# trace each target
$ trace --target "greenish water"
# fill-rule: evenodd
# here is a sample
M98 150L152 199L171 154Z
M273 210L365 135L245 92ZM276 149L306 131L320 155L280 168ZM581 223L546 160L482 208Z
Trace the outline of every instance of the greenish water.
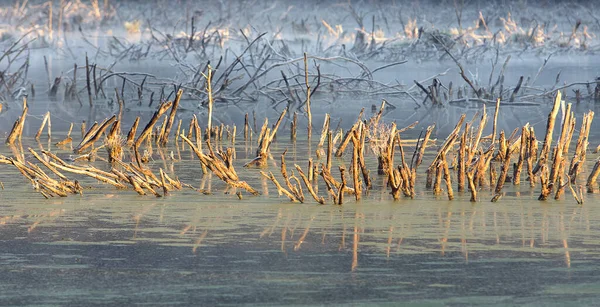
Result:
M0 304L5 305L128 305L132 304L189 305L239 304L262 305L347 303L356 304L411 304L423 306L480 304L593 305L600 289L599 265L600 251L600 212L597 195L588 195L584 206L576 205L569 195L562 201L537 202L538 189L507 185L507 194L497 203L490 203L491 193L486 189L480 191L481 203L468 203L468 194L458 194L454 202L418 187L417 199L394 201L381 186L384 178L375 177L376 188L359 203L348 197L344 206L305 204L293 204L278 196L272 184L259 178L256 170L237 168L240 177L252 183L263 195L255 197L246 196L241 201L216 178L202 177L198 161L190 158L189 151L183 151L181 161L155 161L151 165L166 169L186 183L211 189L212 195L204 195L192 190L175 191L168 197L137 196L133 191L118 191L93 181L81 181L92 187L82 195L44 200L12 167L2 166L0 177L6 188L0 194ZM288 166L295 162L305 166L307 143L301 141L295 146L289 145ZM238 142L237 163L241 164L252 157L253 150ZM272 150L276 158L287 146L280 141ZM277 172L278 166L271 161L270 170ZM98 167L107 168L107 164L96 162Z

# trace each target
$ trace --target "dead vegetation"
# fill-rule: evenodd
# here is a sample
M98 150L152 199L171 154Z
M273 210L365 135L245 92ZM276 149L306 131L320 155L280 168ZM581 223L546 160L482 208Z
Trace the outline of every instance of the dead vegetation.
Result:
M568 192L580 204L584 202L583 187L587 186L588 193L596 193L600 164L596 161L584 181L590 129L595 113L591 111L585 114L578 130L571 103L565 103L559 90L547 120L545 137L540 147L532 127L527 124L510 132L498 131L496 124L501 104L497 103L492 122L488 119L486 106L468 121L464 114L450 133L438 146L431 136L435 126L430 126L415 139L407 140L401 136L417 124L400 129L394 124L382 124L385 101L372 117L365 119L361 113L352 127L345 132L331 130L326 116L317 147L323 152L314 157L309 149L306 166L295 163L293 169L288 169L285 159L286 151L281 155L279 165L280 179L271 170L271 147L286 111L281 114L271 129L266 118L258 136L256 158L244 165L261 167L259 173L273 184L280 195L285 195L290 201L303 203L312 198L316 203L341 205L351 197L357 202L377 189L387 190L395 201L403 198L415 199L427 191L437 197L444 195L449 200L465 197L468 190L472 202L480 201L487 193L493 203L501 200L507 184L518 185L529 182L529 187L540 190L538 200L563 199ZM131 190L141 195L166 196L185 186L206 194L212 193L203 187L197 188L182 182L167 163L183 162L181 155L187 148L200 162L200 173L215 176L225 184L229 193L241 188L253 196L261 194L236 172L235 127L223 126L207 127L203 135L198 118L192 118L187 134L182 128L181 121L173 131L178 102L184 92L180 90L174 100L161 103L142 131L137 134L138 118L125 136L121 130L121 113L82 130L82 138L67 161L40 143L42 132L46 126L49 145L52 137L50 121L51 115L47 115L35 137L41 150L23 147L23 128L28 108L24 98L23 113L15 122L6 142L13 152L12 157L0 156L0 163L14 166L45 198L83 193L91 188L82 182L96 181L120 190ZM248 151L248 145L253 143L251 130L243 141ZM66 139L58 143L62 146L73 143L70 130ZM371 172L369 158L377 160L377 172ZM556 122L562 104L564 108L561 123ZM174 148L178 156L166 154L167 148ZM483 135L491 122L492 135ZM553 133L555 126L560 127L556 141ZM419 167L425 160L429 165L420 172ZM100 148L106 148L106 155L101 154ZM406 155L409 147L413 156ZM109 165L104 171L100 165ZM253 173L251 168L244 175ZM227 142L231 147L222 147ZM162 120L161 127L155 125Z

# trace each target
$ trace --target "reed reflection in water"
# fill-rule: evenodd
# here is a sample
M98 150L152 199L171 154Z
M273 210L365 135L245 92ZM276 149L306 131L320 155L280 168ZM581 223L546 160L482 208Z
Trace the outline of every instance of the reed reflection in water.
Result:
M600 211L591 201L585 205L520 200L507 195L501 204L440 201L432 196L418 201L384 202L370 200L339 206L317 206L279 203L275 198L262 203L249 200L234 202L227 196L213 195L214 203L198 204L197 194L191 192L173 202L166 198L161 202L126 195L112 196L84 195L82 199L70 198L48 203L15 204L4 192L0 219L3 283L1 300L14 303L33 302L55 296L57 302L73 302L68 290L88 292L89 296L78 303L109 297L109 302L128 302L129 296L120 293L120 287L138 288L160 293L162 298L181 299L201 298L209 302L230 302L285 303L283 297L261 296L266 286L286 294L285 299L301 299L309 303L333 301L419 300L428 297L442 303L462 296L467 303L475 296L524 296L532 298L567 284L577 290L577 285L598 284L596 260L600 257L600 230L595 226L600 218ZM26 280L39 288L50 284L61 291L44 293L26 299L11 287L10 280ZM200 291L182 298L183 289ZM149 301L152 296L137 299Z

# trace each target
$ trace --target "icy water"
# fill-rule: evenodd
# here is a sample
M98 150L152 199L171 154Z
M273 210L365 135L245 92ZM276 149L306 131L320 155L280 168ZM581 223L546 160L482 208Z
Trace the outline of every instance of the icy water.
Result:
M83 186L93 186L82 195L44 200L15 169L4 166L0 172L5 188L0 194L0 304L5 305L128 305L133 304L186 305L247 304L255 306L293 304L317 305L331 303L373 304L456 305L475 304L594 305L600 285L598 262L600 255L600 211L598 194L586 195L586 204L578 205L571 198L541 202L536 200L539 189L507 185L505 195L498 203L490 203L491 192L487 189L480 191L481 203L468 203L469 194L458 193L455 201L448 201L444 195L435 196L423 188L424 175L420 173L416 198L394 202L382 186L383 178L375 175L375 188L359 203L348 197L343 206L289 203L286 198L279 197L271 183L260 178L257 171L236 167L240 176L259 190L262 196L245 195L241 201L215 177L203 177L198 162L188 150L181 152L181 162L154 160L150 165L164 168L187 183L203 187L212 194L206 195L190 190L175 191L169 197L138 196L132 191L119 191L93 181L82 180ZM286 149L289 167L296 163L306 166L308 151L316 148L301 140L294 146L282 136L271 150L276 158ZM250 160L254 152L250 145L237 141L237 164ZM368 168L375 169L375 157L368 155ZM53 148L61 156L69 155L69 150ZM278 173L278 166L271 162L268 169ZM96 162L97 167L108 169L108 163ZM25 143L36 148L40 145L28 139Z
M36 196L14 199L21 191L5 192L1 194L0 301L3 305L30 304L64 305L161 304L205 305L240 303L258 305L346 303L375 304L390 302L420 305L508 304L579 305L596 303L600 283L598 263L600 256L600 211L593 201L581 207L569 202L542 202L506 197L496 204L485 202L473 205L464 201L449 202L429 197L395 202L374 198L357 204L352 202L340 207L290 204L281 200L263 197L238 201L224 195L202 196L191 192L160 200L129 195L99 195L90 193L82 197L45 201Z

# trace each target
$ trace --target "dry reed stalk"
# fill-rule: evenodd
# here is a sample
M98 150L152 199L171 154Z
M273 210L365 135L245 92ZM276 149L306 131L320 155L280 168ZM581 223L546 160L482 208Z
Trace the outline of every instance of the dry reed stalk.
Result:
M386 144L386 146L380 150L378 157L378 174L381 175L385 175L385 174L389 175L389 171L393 170L394 158L394 149L396 142L396 132L397 132L395 123L392 123Z
M110 132L107 137L104 143L105 143L109 157L108 158L109 163L114 163L114 160L119 160L123 157L122 142L121 144L122 139L120 135L116 134L118 133L119 122L117 119L113 125Z
M555 184L556 184L559 177L563 172L564 165L563 161L565 153L565 149L568 145L566 144L570 143L572 135L570 131L574 129L575 124L572 111L571 113L571 105L570 102L567 106L567 110L564 118L560 136L557 143L555 147L552 164L551 170L549 175L548 182L549 186L544 190L548 190L551 194ZM545 201L546 196L542 197Z
M600 158L598 158L595 163L588 177L587 182L587 192L590 193L595 193L595 191L597 179L600 174Z
M548 169L548 167L545 163L540 166L540 178L541 190L540 195L537 200L543 201L541 200L546 200L547 198L551 193L551 186L549 178L550 177Z
M441 182L443 174L443 170L442 161L440 160L436 163L435 168L435 179L433 182L433 195L440 195L442 190L441 187Z
M453 130L445 140L441 147L436 156L431 163L427 171L426 187L431 189L434 172L436 171L439 160L442 153L447 153L451 149L457 138L460 131L462 125L465 119L466 115L462 113L461 117Z
M558 114L560 107L562 95L560 91L557 91L554 102L553 107L548 117L546 128L546 133L537 166L539 169L540 163L544 162L548 159L552 141L552 137L556 119L556 117Z
M339 194L340 190L345 193L349 194L354 195L355 191L354 188L348 187L346 183L342 189L342 183L338 181L334 178L329 170L325 168L322 168L321 173L321 175L325 182L338 190L337 194Z
M534 128L531 126L528 133L529 137L528 142L527 163L527 167L528 177L530 182L530 186L533 187L535 186L536 179L535 175L533 171L535 161L537 161L537 140L535 134Z
M80 169L76 168L72 165L64 165L50 161L49 164L55 168L60 170L90 177L102 182L110 184L120 189L125 189L126 187L121 183L111 178L109 178L98 173L99 170L95 169L96 168L91 167L85 170ZM47 151L42 153L47 154Z
M320 174L323 178L327 189L328 193L332 196L334 204L336 204L338 203L337 198L337 194L334 190L333 186L329 181L325 179L324 171L323 171L325 167L322 163L321 165L321 170Z
M71 122L66 138L59 142L55 144L56 146L61 147L66 145L72 143L72 139L71 135L74 124L72 123Z
M135 191L140 195L146 195L146 193L142 188L139 182L131 175L122 175L125 176L126 181L128 181L132 186L134 190Z
M513 179L512 181L514 185L520 185L520 179L524 161L525 162L528 149L529 141L529 124L526 124L522 129L521 133L520 142L518 162L514 166Z
M361 171L363 177L363 181L368 191L372 188L372 181L370 177L370 172L366 166L366 160L364 155L365 149L365 144L367 132L364 124L361 124L360 134L354 136L359 140L358 145L359 145L358 154L358 161Z
M583 192L580 185L580 188L579 193L576 192L573 187L571 182L574 181L569 177L567 175L567 184L572 195L575 200L576 200L577 204L583 205L582 204L584 203Z
M161 169L158 171L160 172L162 188L163 188L163 195L164 197L168 196L169 192L168 186L167 186L165 178L164 172L161 167Z
M327 134L329 130L330 124L330 115L327 113L326 112L320 139L317 147L323 147Z
M61 179L63 180L67 180L69 179L55 168L48 163L49 162L45 160L40 157L37 152L35 152L32 148L28 148L29 152L32 153L35 158L47 168L51 171Z
M152 132L154 126L166 111L171 107L173 103L169 101L170 102L162 102L159 107L155 112L150 120L144 129L141 133L137 138L134 144L136 148L140 148L144 140L149 137Z
M156 129L155 131L151 136L153 142L157 142L155 143L160 146L160 139L163 134L164 134L166 126L168 119L169 118L165 117L164 116L163 121L159 129Z
M244 189L248 192L254 195L260 194L245 181L240 181L233 167L233 150L228 149L226 153L221 153L218 157L214 152L209 140L207 140L207 146L209 150L209 155L206 155L199 150L188 138L181 134L182 139L187 143L197 156L202 164L206 166L214 174L220 179L230 186Z
M274 126L273 129L267 128L268 122L266 119L264 123L259 137L259 143L256 154L256 158L245 164L244 167L248 167L252 166L259 167L264 167L267 165L267 161L270 154L270 147L274 139L278 129L288 109L284 109L280 115L278 120Z
M353 146L353 151L351 163L351 167L353 182L353 184L355 192L355 198L357 202L361 199L362 191L362 184L360 183L359 176L358 171L359 173L359 144L358 146L359 141L354 137L352 138Z
M475 184L473 175L471 172L467 172L467 178L468 182L469 190L471 194L470 202L477 202L477 190Z
M556 192L554 198L555 200L559 200L562 196L564 193L565 187L571 182L569 181L565 183L564 177L562 173L562 171L557 180L558 189L557 187ZM566 159L562 158L560 163L561 163L560 169L564 169L566 165Z
M135 138L135 134L136 136L138 125L139 127L140 118L141 117L137 116L133 124L128 133L126 143L128 147L129 147L133 146Z
M457 190L460 192L464 191L465 187L466 177L467 156L466 158L467 151L466 146L468 130L466 128L461 137L459 145L458 157L457 166Z
M347 186L345 174L345 168L342 166L340 166L339 169L340 173L341 183L339 188L337 197L338 203L336 204L341 205L343 204L344 196L344 190L346 187Z
M272 172L270 172L267 175L264 171L260 171L261 174L266 178L271 180L276 187L280 196L282 195L286 195L292 202L302 202L293 194L286 189L277 181Z
M399 147L401 160L401 165L398 166L397 169L402 180L401 188L404 195L408 197L414 198L415 194L414 189L414 182L415 182L414 178L410 178L414 175L411 169L406 162L405 157L402 141L400 137L400 131L396 135L396 141Z
M208 65L208 74L204 77L206 77L206 86L208 98L208 118L207 123L206 138L210 140L210 134L212 130L212 117L214 101L213 102L212 83L212 69L210 65Z
M358 129L358 125L362 123L361 117L364 110L365 109L362 110L358 116L358 119L346 133L342 139L342 141L338 147L338 148L335 153L336 158L337 157L341 157L346 149L346 148L352 139L352 137L354 134L354 130Z
M202 151L202 133L197 116L195 114L193 115L192 126L190 132L191 133L192 131L195 137L196 145L198 148L198 150ZM208 140L210 141L210 137Z
M468 154L467 152L467 156L466 165L470 165L473 161L475 154L479 149L479 145L482 137L484 128L487 124L487 114L485 105L484 105L482 113L477 130L477 132L474 138L470 140L469 145L467 148Z
M490 144L487 150L485 150L481 155L480 153L479 157L471 170L469 171L473 177L476 186L484 186L485 179L485 175L490 165L493 155L494 144Z
M282 176L289 190L299 202L303 203L305 198L300 185L295 185L291 183L290 178L288 175L287 171L287 167L285 161L285 155L287 152L287 150L282 153L281 158L281 164L280 168Z
M159 136L160 144L160 145L165 146L168 142L169 136L173 125L175 120L175 118L183 91L182 89L179 89L173 102L169 116L167 118L166 126L163 133ZM210 75L210 70L209 73Z
M299 165L295 164L295 167L302 179L309 193L313 198L316 201L320 204L324 204L324 198L317 195L311 183L308 178L305 174L302 169Z
M73 151L74 153L79 154L99 140L102 135L111 124L116 121L116 117L114 114L110 119L106 119L100 126L96 131L93 136L87 139L88 140L84 139Z
M413 154L413 158L411 162L411 167L415 172L422 162L423 157L430 138L432 132L435 127L435 125L430 125L426 130L425 136L424 136L422 142L421 140L419 147L418 152L415 157Z
M346 133L343 138L342 141L338 147L335 154L336 157L341 157L346 148L350 142L355 130L356 130L358 126L362 121L358 120Z
M17 139L21 140L25 120L27 115L28 109L27 99L23 97L23 111L21 116L15 122L11 131L6 141L6 144L11 145L13 145Z
M580 170L580 166L585 162L588 144L590 130L593 119L594 113L593 111L590 111L584 114L582 123L576 145L574 155L571 161L569 168L568 173L573 183L574 183L578 174Z
M505 150L502 156L502 162L500 175L498 176L496 186L494 191L494 195L491 201L496 202L502 195L502 189L506 180L508 172L510 167L511 155L512 154L511 150L511 146L509 146L508 142L505 137L503 131L501 131L499 140L500 146L499 151Z
M35 136L35 139L38 140L40 139L42 132L50 118L50 112L48 111L44 116L42 123ZM50 126L49 124L48 133L50 139L51 133Z
M183 120L181 119L180 119L177 126L176 130L175 139L175 143L177 143L179 139L179 136L181 132L181 128L183 123L182 124Z
M453 200L454 198L454 194L451 181L451 176L446 158L446 154L441 157L441 161L442 167L444 180L446 185L448 198L449 200Z
M497 98L496 101L496 105L494 113L493 122L492 142L492 144L495 143L497 131L497 122L499 111L501 98Z
M328 131L327 140L327 148L326 163L325 167L330 171L331 170L332 162L333 146L332 135L332 131L330 130Z
M99 126L97 122L95 122L87 131L84 135L81 142L79 143L82 144L87 143L97 132L99 128Z
M391 167L388 171L388 185L389 185L391 189L391 193L394 200L399 200L402 186L402 179L399 170L392 168Z

